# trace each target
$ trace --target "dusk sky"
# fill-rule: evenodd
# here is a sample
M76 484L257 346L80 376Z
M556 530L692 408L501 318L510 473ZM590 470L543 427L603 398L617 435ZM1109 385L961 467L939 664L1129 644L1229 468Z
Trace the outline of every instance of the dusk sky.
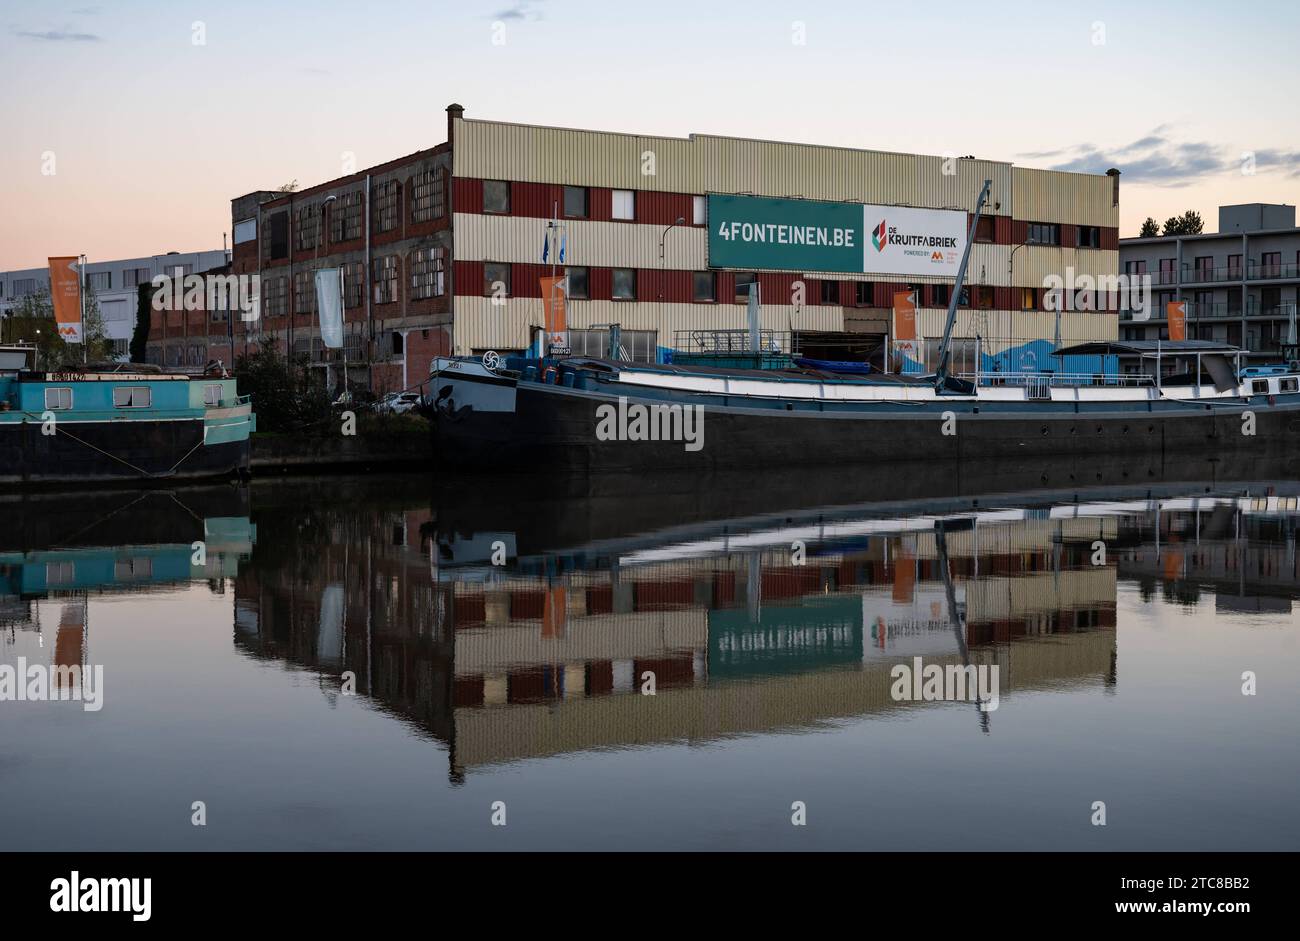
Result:
M363 168L444 141L446 104L460 102L470 117L680 136L708 133L907 152L967 154L1047 168L1123 172L1121 236L1135 235L1142 219L1198 210L1213 231L1220 203L1295 202L1300 194L1299 9L1295 3L1110 3L894 3L755 1L742 17L699 2L610 3L593 1L316 3L309 15L268 2L121 2L8 0L0 17L3 210L0 269L44 265L48 255L86 253L92 261L220 247L230 228L229 199L296 180L304 187L339 176L345 151ZM493 45L495 24L504 24L505 44ZM1253 154L1253 174L1242 170L1246 153ZM807 44L791 41L801 27Z

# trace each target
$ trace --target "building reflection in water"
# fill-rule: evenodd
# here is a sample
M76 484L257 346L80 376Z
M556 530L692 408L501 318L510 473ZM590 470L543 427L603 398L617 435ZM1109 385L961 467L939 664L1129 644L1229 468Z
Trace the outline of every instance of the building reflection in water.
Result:
M320 672L327 695L336 696L347 672L359 691L449 748L453 781L477 767L578 751L801 729L855 717L897 715L908 709L961 708L971 712L972 729L996 727L997 714L977 713L971 704L895 702L890 696L890 667L922 656L924 663L998 665L1003 704L1031 691L1116 687L1116 597L1120 579L1192 597L1199 583L1224 594L1223 571L1267 571L1269 581L1231 579L1232 604L1295 586L1294 516L1286 504L1207 499L1082 505L938 515L730 521L518 553L520 544L538 545L537 534L445 528L428 509L305 509L292 527L262 522L263 540L235 580L236 642L255 656L279 658ZM654 675L656 696L640 695L647 672Z

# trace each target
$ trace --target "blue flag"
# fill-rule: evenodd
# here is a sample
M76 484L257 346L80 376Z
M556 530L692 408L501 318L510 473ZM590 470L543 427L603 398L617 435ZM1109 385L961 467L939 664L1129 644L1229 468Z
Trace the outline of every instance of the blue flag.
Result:
M549 254L549 231L544 233L544 241L542 255L542 262L544 263L548 260Z
M567 239L567 233L562 231L558 259L559 263L563 264L565 260L565 255Z

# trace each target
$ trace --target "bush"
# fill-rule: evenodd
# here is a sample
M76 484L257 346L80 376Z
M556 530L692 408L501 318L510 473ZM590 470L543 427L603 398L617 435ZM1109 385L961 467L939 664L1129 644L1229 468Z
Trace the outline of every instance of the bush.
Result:
M238 356L235 365L239 393L250 395L260 431L284 433L289 432L322 433L326 428L332 415L328 396L322 384L311 380L304 360L295 362L282 357L269 342L264 340L255 352Z

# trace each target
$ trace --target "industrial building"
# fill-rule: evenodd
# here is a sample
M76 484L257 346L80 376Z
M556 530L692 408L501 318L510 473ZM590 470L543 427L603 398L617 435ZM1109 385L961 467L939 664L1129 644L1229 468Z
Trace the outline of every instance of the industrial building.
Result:
M744 329L750 284L759 284L762 328L807 351L850 348L859 358L890 335L894 293L916 291L919 339L941 336L958 252L984 180L993 185L975 237L955 334L982 338L991 347L1118 338L1116 311L1052 310L1046 288L1053 278L1117 275L1119 175L1033 170L994 160L915 155L702 135L679 138L515 124L466 118L459 104L447 108L446 143L295 193L256 191L232 200L233 273L261 276L261 320L242 326L242 343L266 335L280 347L328 364L347 358L353 383L363 362L376 389L406 387L422 381L433 356L528 349L544 322L541 277L567 274L569 344L575 354L604 352L609 324L620 324L625 355L638 360L665 359L699 333ZM742 213L851 219L837 253L795 244L789 234L804 224L760 224L771 242L742 252L709 214L723 208ZM338 266L344 270L345 343L342 352L320 348L312 270ZM895 271L882 266L884 243L902 238L896 218L941 220L961 237L945 240L944 251L918 253Z
M155 255L108 261L86 261L86 281L88 292L97 300L105 334L111 340L113 356L120 361L127 361L129 343L135 327L138 304L138 285L151 283L154 277L199 274L227 263L228 255L224 249L194 252L168 252ZM50 293L49 267L0 271L0 318L9 315L29 295ZM182 349L178 361L166 363L175 366L202 366L206 361L206 338L199 335L188 351Z
M1122 239L1119 256L1126 275L1151 277L1152 291L1150 320L1128 309L1120 312L1122 339L1168 339L1167 305L1174 301L1186 301L1186 337L1224 342L1249 350L1258 361L1295 355L1295 325L1300 276L1300 234L1293 205L1255 203L1219 207L1218 233Z

